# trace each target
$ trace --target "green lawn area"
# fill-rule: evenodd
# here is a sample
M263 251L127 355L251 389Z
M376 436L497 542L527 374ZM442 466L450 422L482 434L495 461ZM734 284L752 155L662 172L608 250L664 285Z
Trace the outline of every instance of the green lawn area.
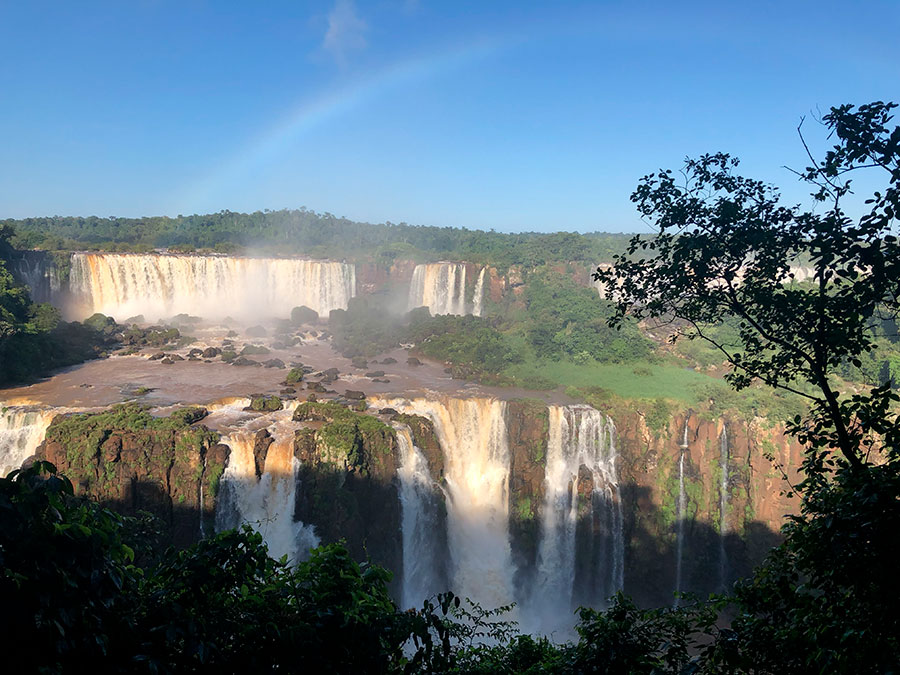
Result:
M687 368L674 365L639 362L620 364L591 363L583 365L562 361L527 361L507 368L503 373L520 381L539 376L563 386L586 387L600 387L623 398L636 399L649 399L664 398L694 403L697 397L696 389L698 385L717 383L723 384L721 380Z

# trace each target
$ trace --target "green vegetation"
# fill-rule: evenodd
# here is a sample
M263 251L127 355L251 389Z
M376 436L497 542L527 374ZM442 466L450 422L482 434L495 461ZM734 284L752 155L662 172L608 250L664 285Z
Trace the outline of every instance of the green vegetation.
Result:
M279 396L262 394L252 394L251 401L247 409L258 412L271 412L283 409L283 403Z
M55 368L76 364L100 355L117 342L109 330L104 316L103 322L67 323L61 321L59 311L48 304L32 304L26 288L15 281L5 265L11 250L8 240L12 233L8 226L0 225L0 386L28 380Z
M425 356L450 362L455 376L477 378L483 381L492 381L508 367L520 361L523 357L516 350L513 342L497 328L491 320L470 315L462 317L447 315L431 317L425 312L412 312L405 338L416 344L416 350Z
M538 358L556 360L565 357L582 366L595 361L603 363L619 363L649 358L652 352L652 343L641 335L635 322L624 321L617 331L608 326L608 320L613 313L605 301L598 301L597 293L593 289L580 287L569 277L552 272L530 276L525 293L527 320L524 332L530 346Z
M800 174L821 207L812 212L781 205L775 187L736 175L737 161L722 153L688 160L677 181L672 170L646 176L632 196L643 217L659 229L653 238L636 237L611 269L598 269L595 277L617 291L614 324L630 317L684 321L683 335L708 342L732 366L725 379L738 391L758 382L807 400L809 412L796 415L788 431L806 446L802 481L792 487L801 497L800 514L790 517L783 529L785 539L748 580L738 583L733 596L734 618L727 637L715 643L716 656L730 667L726 672L867 673L896 672L900 664L900 617L893 601L900 591L895 566L895 531L900 522L900 401L889 381L847 392L834 377L850 367L865 372L863 357L882 346L884 315L894 322L900 310L900 241L896 235L900 201L900 127L889 127L896 104L833 107L822 121L836 139L834 147ZM889 184L873 192L861 217L851 218L843 206L851 188L873 170ZM818 283L792 284L789 266L800 258L808 260ZM708 328L723 324L737 327L726 340Z
M0 227L6 226L16 232L11 244L20 249L129 251L146 252L162 247L186 251L212 251L222 253L238 253L246 247L265 254L302 254L322 257L363 259L389 264L398 257L423 261L452 259L491 264L505 269L512 265L523 265L530 268L554 262L580 261L590 264L610 260L613 253L623 250L628 236L615 234L539 233L507 234L455 228L426 227L392 223L374 224L355 222L326 213L320 214L305 209L257 212L246 214L223 211L215 214L168 217L133 218L59 217L0 221Z
M302 382L304 378L304 374L302 368L291 368L285 378L284 382L287 384L296 384Z
M315 433L317 441L321 441L330 452L332 461L342 463L365 476L383 464L383 455L389 454L397 442L393 428L370 415L358 413L338 403L330 402L304 402L297 407L293 416L293 421L311 421L325 423Z
M403 318L390 311L386 305L386 298L377 296L351 298L347 310L338 309L330 311L328 327L332 334L332 343L335 349L348 358L359 357L371 357L399 346L403 335L402 328Z

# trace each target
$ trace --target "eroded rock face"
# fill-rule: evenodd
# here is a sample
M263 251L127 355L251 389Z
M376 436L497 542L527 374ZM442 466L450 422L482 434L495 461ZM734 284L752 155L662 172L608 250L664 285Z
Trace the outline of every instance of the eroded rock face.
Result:
M367 557L395 572L394 585L397 591L402 572L401 514L397 478L399 456L395 433L391 427L371 416L354 412L333 403L305 403L298 408L294 418L309 421L309 426L296 432L294 446L295 455L301 463L298 479L302 487L297 494L295 518L313 526L323 543L345 539L352 555L363 561Z
M523 588L535 582L534 573L536 569L540 530L540 509L544 502L545 488L545 469L548 435L548 409L541 401L533 400L511 401L507 407L507 425L511 460L509 484L510 503L509 516L510 539L514 565L518 568L514 581L518 587Z
M56 465L61 473L69 477L79 494L86 494L125 515L135 515L142 510L151 512L161 520L164 528L163 536L167 543L183 547L200 539L202 531L211 532L218 484L228 458L228 447L217 444L218 435L201 426L191 426L191 415L170 418L154 419L134 406L118 406L104 413L60 416L53 421L36 455Z
M712 419L681 411L651 430L641 413L627 409L610 413L615 423L616 472L624 522L625 590L644 606L671 604L673 590L717 591L757 564L776 541L785 514L797 512L796 500L785 496L781 468L796 482L803 449L779 428L731 417ZM212 531L216 491L230 451L214 434L201 425L204 409L180 410L169 418L155 419L135 406L119 406L99 414L60 416L50 427L38 454L71 478L77 489L129 515L145 509L161 517L172 543L185 545ZM357 559L370 558L395 572L395 585L402 577L401 508L397 472L401 459L395 430L386 422L407 424L436 484L443 482L445 459L430 419L389 410L359 413L333 402L305 403L296 408L293 421L304 423L294 438L294 453L301 463L294 518L314 526L323 543L344 539ZM509 401L506 416L510 456L509 489L509 534L517 587L535 583L544 499L549 417L546 405L536 400ZM594 478L587 469L579 471L574 486L578 511L576 542L578 559L591 566L607 564L592 554L589 543L609 535L589 510ZM265 428L254 436L253 452L256 477L261 477L273 438ZM591 579L591 570L576 571L577 578ZM676 577L680 537L681 579Z

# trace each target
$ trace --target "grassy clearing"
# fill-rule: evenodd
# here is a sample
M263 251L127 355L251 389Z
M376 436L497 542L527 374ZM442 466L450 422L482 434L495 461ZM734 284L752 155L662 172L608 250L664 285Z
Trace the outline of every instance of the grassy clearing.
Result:
M594 363L579 364L563 361L549 361L530 360L511 366L504 371L505 375L517 381L525 381L542 378L561 386L584 387L600 387L620 397L631 399L652 399L663 398L695 403L697 399L697 390L704 385L716 383L722 384L720 380L688 368L667 364L655 364L647 362L635 362L619 364L608 364Z

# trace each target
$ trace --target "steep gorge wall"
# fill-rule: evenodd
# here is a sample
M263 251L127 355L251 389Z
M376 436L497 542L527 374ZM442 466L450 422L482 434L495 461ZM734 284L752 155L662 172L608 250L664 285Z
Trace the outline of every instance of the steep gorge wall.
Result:
M776 541L784 515L796 511L797 503L784 495L779 464L794 480L802 457L802 448L780 430L735 418L707 419L689 412L675 415L662 428L650 429L639 412L620 411L610 419L588 407L549 408L537 400L506 401L497 411L457 411L483 423L502 414L504 452L489 461L506 463L498 499L507 499L490 540L508 537L510 594L524 603L548 583L548 526L555 528L554 548L574 557L573 601L598 601L597 593L614 590L615 544L609 539L621 528L625 591L647 606L671 604L673 590L717 591L748 571ZM77 489L131 515L144 508L161 517L173 542L182 546L213 530L214 515L223 508L219 488L226 467L243 460L251 499L271 500L264 476L279 466L294 482L293 510L288 515L286 537L296 537L292 524L314 529L317 542L345 539L354 556L384 565L395 572L394 594L402 596L409 538L404 531L410 477L415 473L434 503L417 516L427 519L426 540L417 544L437 566L421 578L420 588L445 587L453 576L442 565L461 554L448 523L444 495L466 500L459 466L449 466L447 442L428 415L382 410L378 404L369 414L352 412L335 404L301 405L275 438L266 430L256 431L241 448L202 427L202 412L184 412L161 420L120 409L99 414L56 417L38 453L71 477ZM563 446L571 448L563 474L547 465ZM576 438L591 428L578 421L587 414L597 416L598 439ZM497 518L487 503L472 512ZM234 523L255 517L247 506ZM610 520L616 507L622 515L621 526ZM558 514L548 519L552 503L560 503ZM277 442L285 457L270 457ZM566 418L566 430L550 429ZM414 450L421 464L409 465ZM603 486L612 468L614 483ZM464 480L480 481L481 472Z
M164 527L164 539L177 546L185 546L212 532L215 510L215 495L230 452L228 447L218 443L218 436L201 425L190 426L206 414L202 409L188 409L169 418L156 419L131 407L122 407L106 413L58 415L47 429L45 441L37 448L36 456L52 463L71 480L78 494L84 494L126 515L136 515L141 511L148 511L159 518Z

